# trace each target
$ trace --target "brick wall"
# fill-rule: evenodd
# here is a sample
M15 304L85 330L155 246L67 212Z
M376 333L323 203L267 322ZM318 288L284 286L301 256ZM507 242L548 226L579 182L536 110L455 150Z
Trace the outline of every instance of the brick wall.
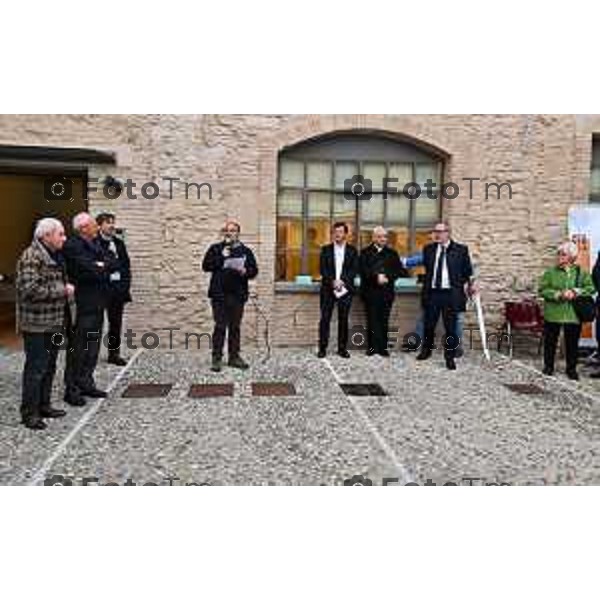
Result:
M468 243L479 269L486 314L492 327L499 320L502 302L528 292L528 286L552 259L552 249L565 236L568 207L588 196L592 133L600 130L600 117L591 115L222 115L1 115L0 120L0 144L94 147L117 152L116 168L90 168L90 176L117 175L140 183L155 180L166 193L169 185L161 177L178 177L187 182L210 182L214 194L210 200L204 190L200 200L185 199L183 186L175 186L175 198L106 201L99 192L90 195L90 210L109 208L118 212L120 225L125 227L135 275L133 294L136 302L128 309L127 324L138 332L163 327L179 327L184 331L210 331L212 319L206 295L207 278L200 270L200 261L207 246L218 238L218 229L228 215L242 220L244 240L255 248L262 271L253 286L262 311L269 316L274 343L316 343L318 295L274 293L275 214L277 158L280 149L308 138L335 131L355 129L383 130L434 145L450 155L445 178L461 185L461 196L445 203L445 212L457 240ZM392 321L409 326L417 316L417 297L405 293L398 298ZM260 344L264 323L254 304L249 303L243 329L247 342ZM513 198L485 199L484 182L511 182ZM464 177L477 177L472 200ZM352 322L361 320L361 306L356 303Z

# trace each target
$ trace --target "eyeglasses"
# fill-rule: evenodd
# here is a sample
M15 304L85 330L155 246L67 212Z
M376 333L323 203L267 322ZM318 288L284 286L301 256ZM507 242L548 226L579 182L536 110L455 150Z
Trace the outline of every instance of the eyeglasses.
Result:
M438 229L433 229L432 228L431 233L444 233L450 231L447 229L442 230Z

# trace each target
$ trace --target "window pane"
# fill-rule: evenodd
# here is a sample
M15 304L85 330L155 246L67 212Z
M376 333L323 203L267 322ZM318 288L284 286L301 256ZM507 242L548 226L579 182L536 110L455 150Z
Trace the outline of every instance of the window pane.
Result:
M291 281L301 272L302 227L302 221L299 219L278 219L277 224L277 246L276 275L278 280Z
M332 181L332 163L328 161L312 161L307 164L307 186L313 188L318 188L331 189Z
M591 194L596 195L600 195L600 166L593 166L591 174Z
M431 179L434 184L431 189L434 194L437 194L437 190L441 185L441 167L440 163L420 163L415 166L416 178L416 182L421 186L421 196L427 197L427 189L424 187L428 179Z
M372 228L364 227L360 227L360 243L359 248L363 249L370 245L372 241Z
M409 231L408 227L397 227L388 229L388 243L393 248L402 256L408 255L409 251Z
M339 219L349 219L354 220L356 212L356 199L349 200L345 198L343 194L334 194L334 201L333 210L334 218Z
M310 192L308 195L308 217L323 217L328 219L330 218L331 204L331 198L332 194L328 192Z
M374 225L382 225L384 220L384 200L382 194L374 195L368 200L360 200L358 201L361 218L362 223Z
M398 182L391 182L388 184L388 188L396 188L400 194L401 193L405 185L413 181L413 172L412 163L391 163L389 170L389 178L397 178Z
M421 185L426 182L427 179L431 179L438 187L440 183L440 163L417 163L415 167L416 177L417 182Z
M308 262L308 273L314 280L320 277L319 267L321 247L330 242L330 223L329 219L310 219L307 225L307 240Z
M357 162L340 161L335 163L335 187L340 190L344 189L344 182L346 179L350 179L359 174L359 167Z
M333 222L340 221L345 222L349 228L348 237L348 242L352 244L356 243L355 235L356 207L356 200L348 200L344 198L343 194L334 194L333 217Z
M301 161L297 161L285 159L280 160L280 186L287 187L285 186L294 187L304 187L304 163Z
M383 190L383 181L386 176L386 167L385 163L365 163L363 166L363 172L365 179L370 179L372 183L372 190Z
M278 197L278 216L285 217L302 217L302 192L293 190L280 190Z
M431 242L431 231L429 227L425 229L417 229L415 233L415 248L414 253L422 251L423 247ZM413 269L411 274L414 276L425 273L424 265Z
M416 226L430 226L435 224L439 219L439 202L438 198L430 199L425 195L422 194L420 197L415 200L415 222Z
M389 225L408 225L409 219L410 200L403 195L393 194L395 195L389 195L387 201L387 218L386 223Z

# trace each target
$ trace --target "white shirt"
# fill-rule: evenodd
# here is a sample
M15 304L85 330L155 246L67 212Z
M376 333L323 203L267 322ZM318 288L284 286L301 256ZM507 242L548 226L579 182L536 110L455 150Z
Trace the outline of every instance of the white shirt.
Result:
M341 277L343 266L345 254L345 244L341 244L333 243L334 251L335 273L335 280L341 280Z
M448 270L447 266L448 256L447 252L450 242L444 245L446 252L446 260L444 261L442 273L441 285L441 289L450 289L450 284ZM435 284L437 276L437 272L441 255L442 248L442 244L438 243L434 265L434 268L432 280L432 287L435 288Z

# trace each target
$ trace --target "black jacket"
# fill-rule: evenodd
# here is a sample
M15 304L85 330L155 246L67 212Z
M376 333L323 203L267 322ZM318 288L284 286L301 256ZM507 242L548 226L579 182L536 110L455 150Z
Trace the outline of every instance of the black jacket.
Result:
M109 248L110 242L99 235L98 240L105 253L110 254L113 258L111 269L111 273L119 272L121 278L117 281L109 280L108 284L111 300L118 301L125 303L133 301L130 294L131 278L130 260L124 241L117 237L113 237L117 253L116 259Z
M246 274L242 275L232 269L223 268L225 258L222 253L225 246L224 241L210 246L205 255L202 266L204 272L212 272L208 294L209 298L218 300L230 295L238 297L241 301L246 302L249 294L247 281L257 276L258 269L255 257L251 249L241 243L231 249L231 258L238 258L245 257L245 264Z
M371 244L360 253L360 263L361 291L366 295L383 292L388 295L394 295L394 286L396 279L408 276L408 272L404 267L398 253L393 249L388 246L384 246L379 252L374 244ZM388 279L388 283L381 285L377 283L377 274L382 274L386 275Z
M322 247L320 257L321 293L333 293L333 283L335 280L335 269L334 244L332 243ZM346 244L344 255L344 261L342 266L341 279L350 293L355 292L354 280L359 271L359 259L357 250L353 245Z
M599 251L596 261L592 270L592 277L595 289L598 294L596 300L599 305L600 303L600 253Z
M473 271L468 248L467 246L451 240L446 253L446 259L449 281L452 294L452 309L463 312L465 310L467 298L464 289L465 285L473 275ZM423 305L426 305L430 297L432 286L433 273L435 266L435 261L437 250L437 243L430 243L423 248L423 263L425 267L425 275L422 293L422 299Z
M89 242L77 234L67 240L63 247L63 254L65 258L68 279L75 287L75 299L78 311L95 310L99 307L103 307L107 304L109 292L109 273L112 268L113 259L105 253L97 238ZM105 267L98 267L97 262L103 262Z

